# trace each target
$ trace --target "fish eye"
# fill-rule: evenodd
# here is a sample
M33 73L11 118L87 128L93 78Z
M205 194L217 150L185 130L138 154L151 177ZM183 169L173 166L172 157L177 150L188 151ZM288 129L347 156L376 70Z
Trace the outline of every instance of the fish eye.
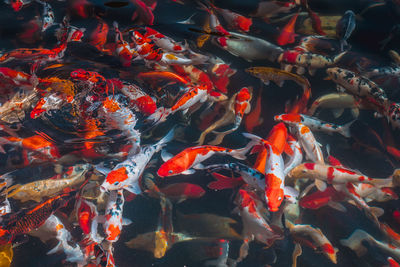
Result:
M303 168L302 173L306 173L308 172L304 169Z
M118 185L119 183L117 180L114 184L114 185Z
M172 174L174 172L171 170L169 170L168 173Z
M282 200L282 197L279 196L278 199L279 201Z

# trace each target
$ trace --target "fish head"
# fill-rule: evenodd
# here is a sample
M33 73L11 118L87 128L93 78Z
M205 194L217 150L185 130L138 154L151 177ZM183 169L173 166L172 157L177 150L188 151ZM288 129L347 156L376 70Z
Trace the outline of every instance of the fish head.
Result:
M281 204L284 199L284 193L283 189L279 188L277 189L273 189L267 188L266 191L265 191L267 204L269 211L274 212L278 211Z
M299 165L294 168L288 173L288 177L291 178L295 179L302 178L307 178L308 175L310 175L311 171L314 169L315 163L305 163Z
M135 100L135 104L137 105L141 112L142 112L146 115L150 115L154 113L156 111L157 107L155 102L150 96L146 95L140 97Z
M178 175L187 170L187 167L184 161L180 158L175 158L175 157L167 161L163 164L161 166L157 172L158 176L162 177L166 177Z
M126 181L129 177L128 174L128 170L124 167L120 167L109 172L101 186L101 191L110 191L122 189Z
M250 88L244 87L238 92L238 93L236 97L236 98L239 102L248 101L251 99L251 93L249 89Z

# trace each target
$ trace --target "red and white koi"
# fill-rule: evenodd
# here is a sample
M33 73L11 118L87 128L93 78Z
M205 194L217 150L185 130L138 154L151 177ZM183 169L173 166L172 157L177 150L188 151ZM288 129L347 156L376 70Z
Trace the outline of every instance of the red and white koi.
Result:
M104 221L103 226L105 234L106 235L105 240L111 243L105 253L107 260L107 266L115 266L113 255L113 250L112 243L117 242L120 236L122 229L123 225L128 225L132 222L130 220L122 217L123 210L123 206L125 201L123 194L123 190L110 191L110 195L106 207L104 217Z
M399 198L398 196L392 188L388 187L383 187L379 188L369 184L363 183L359 183L361 184L355 185L355 192L363 198L368 202L374 201L381 202L385 202L391 200L396 200Z
M338 184L357 183L365 183L370 184L374 186L380 187L391 186L392 178L380 179L374 179L366 176L358 172L354 171L350 169L340 167L336 167L319 163L304 163L295 167L288 175L289 178L299 179L300 178L305 178L323 181L333 185ZM322 186L316 186L320 191L324 191L326 187L325 183L324 182Z
M82 231L85 236L84 241L87 243L91 243L93 242L99 244L103 239L98 233L97 229L98 227L99 215L96 206L92 203L80 197L76 204L75 208L76 212L76 216L78 219L78 224Z
M116 33L115 39L116 47L115 52L116 54L119 58L121 62L124 67L128 67L131 65L132 59L134 55L136 52L132 49L131 48L128 42L124 41L122 34L119 29L118 27L118 23L114 21L113 25L115 33Z
M84 257L79 245L72 246L68 243L71 241L72 237L69 231L65 227L59 218L52 214L39 228L29 232L29 235L35 236L40 238L44 242L52 238L56 238L59 242L54 248L47 252L47 254L53 254L59 252L64 252L66 256L66 261L75 263L84 264L85 262Z
M159 107L154 113L148 117L148 120L154 123L160 123L165 121L169 115L176 113L178 111L182 110L185 115L191 106L197 103L204 103L209 97L207 86L199 85L197 86L189 86L187 91L181 96L171 108Z
M244 148L238 149L231 149L222 147L206 145L201 146L189 147L182 151L178 154L174 156L170 156L165 153L160 154L165 162L161 165L157 172L160 177L167 177L182 174L186 175L188 174L192 174L196 171L193 169L203 169L204 167L201 163L207 159L214 155L229 155L235 158L240 159L246 159L246 154L253 146L256 142L249 142Z
M16 87L23 88L21 89L31 90L36 86L39 81L37 77L30 75L27 73L20 71L19 71L5 67L0 67L0 77L2 77L2 83L6 82L11 84L11 86Z
M320 163L324 163L324 160L322 151L320 145L316 140L309 127L301 123L296 123L290 122L289 125L291 126L290 129L299 141L301 145L301 146L305 152L307 158L314 162Z
M174 131L172 129L168 134L154 145L150 145L142 146L139 153L133 155L129 155L126 160L116 165L113 170L108 173L104 181L101 186L101 190L111 191L124 189L134 194L140 194L141 191L139 183L139 179L144 171L146 166L151 159L153 155L159 151L170 141L171 141L174 135Z
M154 43L151 39L144 36L137 31L133 31L131 36L135 46L134 46L133 50L138 53L138 59L142 59L149 63L154 62L165 65L175 64L184 65L203 64L209 57L199 56L192 58L188 58L172 53L165 53L161 48L156 48Z
M123 190L115 190L110 192L110 195L105 210L103 227L106 235L105 240L106 240L112 243L118 241L123 225L127 225L132 222L128 219L123 219L122 215L123 211L123 207L125 200L123 194Z
M284 238L281 234L275 232L268 224L264 214L265 214L264 209L260 207L262 207L262 202L256 194L240 189L237 195L235 202L239 208L239 215L241 216L243 224L243 230L242 234L244 243L242 245L240 249L240 255L238 261L242 260L247 256L250 242L256 240L264 244L268 247L272 245L276 240Z
M159 32L149 27L145 27L146 32L144 35L145 38L149 38L159 47L165 51L171 52L174 53L181 53L189 51L189 47L188 44L183 45L175 41L171 38L167 36L166 36Z
M219 8L214 5L210 2L209 3L211 7L211 8L220 14L228 24L230 28L238 30L245 32L249 31L252 24L253 23L251 18L248 18L232 11L225 9Z
M334 263L337 264L337 255L338 249L334 248L331 243L319 228L315 228L310 225L298 224L294 224L287 220L286 221L286 225L290 231L290 234L296 237L296 236L303 237L308 236L313 246L320 249L323 254Z
M279 210L279 208L285 197L285 187L284 162L281 154L274 145L267 141L257 136L247 133L243 133L244 136L260 143L263 144L267 151L267 156L265 170L265 195L266 201L268 208L271 212L275 212Z
M119 89L130 101L130 107L146 115L151 115L156 111L157 107L155 101L139 87L133 84L131 84L114 79L109 79L108 82L111 82L115 88Z
M274 117L274 121L280 121L284 122L288 124L295 123L301 123L305 125L313 131L322 131L328 133L337 133L342 135L347 138L351 136L349 128L353 121L349 123L342 126L322 121L316 118L301 114L282 114Z

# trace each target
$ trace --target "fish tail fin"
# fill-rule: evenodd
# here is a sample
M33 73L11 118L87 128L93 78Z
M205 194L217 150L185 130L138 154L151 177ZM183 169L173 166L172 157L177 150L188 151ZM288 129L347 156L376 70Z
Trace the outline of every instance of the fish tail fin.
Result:
M145 122L155 125L160 123L166 121L167 117L171 114L171 109L163 107L159 107L154 113L147 117L147 118L145 121Z
M58 252L62 252L64 248L63 243L62 241L58 241L60 242L52 249L47 252L47 255L54 254Z
M336 63L334 64L338 63L347 52L348 51L345 51L337 55L333 58L333 63Z
M351 136L350 130L350 126L356 121L354 120L351 121L343 125L338 128L338 132L342 135L347 138L350 138Z
M80 263L85 261L83 253L80 248L79 245L74 246L76 247L69 246L64 248L64 251L67 257L66 256L66 261L69 262Z
M381 187L391 187L393 184L393 179L391 176L390 178L380 179L375 179L369 180L369 183L375 186L380 188Z
M254 146L258 144L259 144L259 142L255 140L251 140L245 147L238 149L232 150L229 154L233 157L237 159L243 160L246 159L246 155L250 150Z
M166 144L172 140L173 140L174 136L174 131L175 129L173 128L161 139L155 144L155 148L157 152L161 150Z
M212 176L217 180L212 182L211 182L207 185L209 189L216 190L230 189L235 187L238 186L238 182L237 184L239 178L233 178L219 174L220 173L212 173Z

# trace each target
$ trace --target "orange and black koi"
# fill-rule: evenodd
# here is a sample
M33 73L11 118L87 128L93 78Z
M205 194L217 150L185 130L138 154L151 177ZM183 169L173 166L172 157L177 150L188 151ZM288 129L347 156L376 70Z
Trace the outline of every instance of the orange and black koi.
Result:
M63 207L75 196L76 192L71 192L65 194L59 195L45 201L31 209L26 210L22 210L9 216L2 216L3 220L1 224L0 231L0 243L7 243L12 241L15 236L27 233L34 229L36 229L42 225L54 212Z

